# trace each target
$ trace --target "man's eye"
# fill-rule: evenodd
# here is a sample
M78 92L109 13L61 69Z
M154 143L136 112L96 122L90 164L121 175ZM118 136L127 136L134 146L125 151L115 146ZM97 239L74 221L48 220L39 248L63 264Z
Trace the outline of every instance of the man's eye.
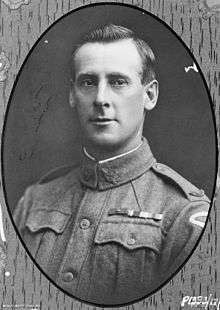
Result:
M95 85L94 81L90 79L86 79L81 81L80 82L80 86L84 87L88 87L93 86Z
M126 80L124 79L115 79L111 81L111 85L118 87L123 86L128 84Z

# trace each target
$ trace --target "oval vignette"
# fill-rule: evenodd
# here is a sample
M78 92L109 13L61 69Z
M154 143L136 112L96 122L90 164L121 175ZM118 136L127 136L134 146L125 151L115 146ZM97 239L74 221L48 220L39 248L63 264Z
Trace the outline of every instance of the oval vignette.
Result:
M105 306L117 306L135 302L150 295L159 289L176 274L189 258L198 243L200 238L196 242L191 252L182 264L164 281L149 293L122 302L97 302L91 299L82 298L80 294L71 294L63 287L57 283L42 269L41 264L34 259L13 221L12 213L20 198L27 187L38 182L41 177L51 170L58 166L75 163L80 160L81 144L77 118L69 106L70 68L70 59L76 43L83 34L103 24L108 23L125 26L133 30L149 43L157 58L157 66L160 89L159 99L156 107L146 115L144 129L144 135L148 140L154 155L158 161L171 167L199 188L203 189L212 201L214 196L217 171L217 139L214 112L207 86L204 78L196 60L184 43L171 28L158 18L150 13L130 5L110 3L106 4L94 4L73 10L59 19L44 32L35 44L27 56L19 72L12 91L5 116L2 140L2 175L5 198L10 217L17 233L27 252L39 269L50 281L65 293L84 302ZM73 273L69 270L67 282L72 280Z

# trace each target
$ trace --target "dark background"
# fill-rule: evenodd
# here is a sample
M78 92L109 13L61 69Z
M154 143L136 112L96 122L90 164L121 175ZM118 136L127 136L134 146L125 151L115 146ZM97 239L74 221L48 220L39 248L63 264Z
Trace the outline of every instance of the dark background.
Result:
M204 189L211 199L215 181L216 156L215 131L212 112L207 92L201 74L191 70L186 74L184 68L192 65L194 60L180 41L165 25L150 15L134 8L115 5L102 5L82 9L64 17L49 30L39 41L25 63L11 97L11 101L7 112L3 136L3 178L9 209L13 209L26 187L35 182L44 174L56 166L68 164L79 160L81 147L77 119L68 103L71 55L78 38L83 34L105 23L114 23L133 29L150 44L158 59L158 77L160 85L160 91L159 100L156 108L147 114L145 123L144 134L148 139L152 150L158 161L169 165L198 187Z

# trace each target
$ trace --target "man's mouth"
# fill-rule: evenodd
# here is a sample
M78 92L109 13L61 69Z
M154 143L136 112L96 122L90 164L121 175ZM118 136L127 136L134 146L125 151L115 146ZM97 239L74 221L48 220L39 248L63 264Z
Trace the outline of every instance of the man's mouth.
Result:
M116 120L112 118L102 117L94 117L96 118L91 118L91 122L96 125L107 125L115 121Z

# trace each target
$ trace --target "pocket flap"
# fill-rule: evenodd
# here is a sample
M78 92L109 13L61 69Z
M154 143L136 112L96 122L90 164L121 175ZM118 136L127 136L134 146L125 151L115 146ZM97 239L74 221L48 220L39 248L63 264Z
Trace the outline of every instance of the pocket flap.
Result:
M95 243L99 244L103 244L113 242L120 244L126 248L130 250L141 248L150 248L158 254L160 251L162 240L162 235L161 231L160 226L156 226L151 224L150 222L144 223L143 222L139 223L136 220L134 223L130 222L110 222L104 221L106 222L101 223L96 233L95 239Z
M62 213L56 210L49 210L51 211L43 210L35 210L37 211L32 211L29 215L26 222L26 227L28 227L30 231L35 232L39 231L43 229L50 229L56 232L57 233L62 233L70 217L70 215Z

